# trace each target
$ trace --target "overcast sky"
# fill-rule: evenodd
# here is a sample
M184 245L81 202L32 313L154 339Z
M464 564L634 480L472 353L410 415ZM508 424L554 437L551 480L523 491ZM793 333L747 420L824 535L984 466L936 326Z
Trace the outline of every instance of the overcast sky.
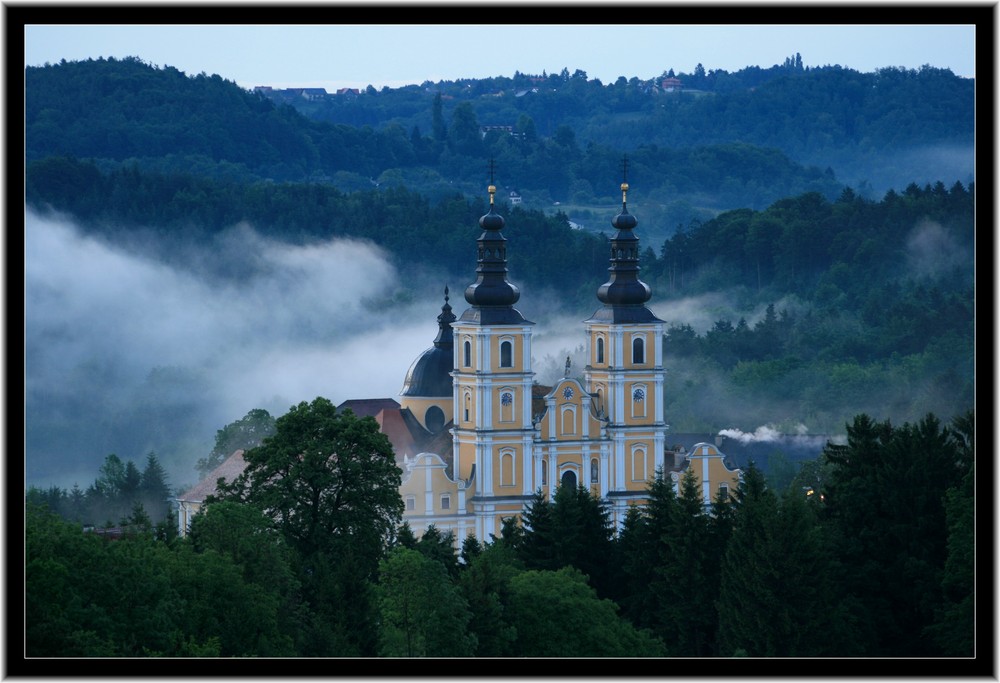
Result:
M799 52L806 67L839 64L865 73L886 66L917 68L925 64L950 69L959 76L975 77L975 25L636 25L457 25L202 25L25 25L25 64L31 66L90 58L134 56L159 66L172 66L190 75L201 73L217 74L248 89L261 85L276 87L397 87L431 81L513 75L515 71L531 74L581 70L607 84L622 76L649 79L669 69L691 73L699 62L707 69L734 71L752 65L768 68ZM521 8L499 6L493 10L499 20ZM855 7L849 16L856 21L859 16ZM180 12L179 16L190 22L191 14Z

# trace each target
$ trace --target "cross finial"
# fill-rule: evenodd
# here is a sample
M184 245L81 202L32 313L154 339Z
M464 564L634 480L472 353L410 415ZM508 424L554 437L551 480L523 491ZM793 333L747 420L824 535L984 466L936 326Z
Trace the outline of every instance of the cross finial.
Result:
M488 189L490 196L490 204L492 208L494 201L494 197L496 189L494 182L494 174L495 166L494 159L491 158L489 167L490 173L490 183Z
M623 210L626 204L626 194L629 187L627 181L627 167L628 169L627 155L623 155L623 181L621 185L622 194L623 198Z

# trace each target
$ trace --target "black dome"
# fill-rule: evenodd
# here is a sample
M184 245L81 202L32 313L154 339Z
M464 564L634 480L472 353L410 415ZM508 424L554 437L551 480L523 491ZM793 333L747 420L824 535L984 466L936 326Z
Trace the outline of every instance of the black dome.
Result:
M406 375L401 395L419 397L453 397L451 372L454 366L453 333L451 325L456 319L449 303L449 290L447 285L444 290L445 295L441 313L438 317L439 330L433 346L425 351L413 362Z
M453 394L453 381L450 374L453 369L453 352L451 348L434 346L424 352L413 362L406 375L401 395L417 397L446 397L451 398Z

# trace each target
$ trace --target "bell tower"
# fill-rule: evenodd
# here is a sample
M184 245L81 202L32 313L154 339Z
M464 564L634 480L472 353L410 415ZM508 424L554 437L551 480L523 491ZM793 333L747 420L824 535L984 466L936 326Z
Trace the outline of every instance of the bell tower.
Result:
M452 325L454 353L453 387L454 391L453 476L468 491L466 512L476 516L475 533L479 539L488 539L491 533L499 536L503 518L519 514L535 488L532 463L533 426L531 408L533 376L531 365L531 336L533 323L525 319L514 306L520 296L518 288L507 280L507 241L501 232L505 225L504 218L496 212L494 202L493 165L491 161L489 193L489 212L478 220L482 231L478 239L477 280L465 289L465 298L470 306Z
M620 525L631 503L643 503L648 482L663 463L666 427L664 420L664 370L662 364L664 322L656 317L645 305L651 297L651 288L639 279L639 239L633 232L638 220L627 210L627 158L623 160L622 209L611 221L615 231L610 241L610 278L596 293L603 305L585 323L588 340L588 363L585 370L585 380L598 412L607 422L606 432L611 442L608 490L613 517Z

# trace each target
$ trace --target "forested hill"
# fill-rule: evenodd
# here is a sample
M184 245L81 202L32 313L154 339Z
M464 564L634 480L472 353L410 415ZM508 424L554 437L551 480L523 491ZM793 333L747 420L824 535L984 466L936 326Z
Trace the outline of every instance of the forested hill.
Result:
M868 74L837 66L805 68L799 54L769 68L750 66L732 73L722 70L706 70L699 64L691 74L669 70L647 79L621 77L606 85L580 71L534 76L524 74L477 80L446 81L378 91L371 88L355 97L345 95L308 99L288 91L272 91L271 96L318 120L356 125L419 127L424 132L434 125L425 101L435 93L442 93L445 117L462 102L471 102L481 125L509 125L547 137L554 136L561 125L570 126L582 148L591 144L630 152L646 146L675 149L740 142L759 147L776 148L798 163L833 169L838 179L857 188L865 181L879 196L892 186L899 191L909 183L972 179L975 80L956 77L950 70L924 67L919 70L887 67ZM945 177L924 174L930 158Z
M656 313L667 322L665 407L675 432L711 432L733 426L748 432L765 423L831 435L860 412L899 423L933 412L947 420L974 406L975 271L973 267L975 187L967 178L948 176L939 164L927 164L900 188L873 196L862 188L844 188L834 172L798 165L777 149L726 141L707 147L622 146L585 140L583 129L525 112L515 125L517 136L496 131L480 136L492 98L447 99L439 87L419 95L432 124L361 126L317 121L217 76L189 75L130 59L71 62L26 69L26 202L41 214L51 207L75 223L184 271L209 268L213 283L245 281L267 265L231 248L227 231L243 223L277 243L312 243L345 237L375 242L406 277L453 283L470 282L470 242L485 205L488 159L495 158L499 186L521 191L520 206L498 197L510 229L510 278L528 293L559 292L547 302L579 317L593 311L596 290L607 276L605 233L619 209L622 154L629 153L629 208L639 217L642 277L653 289ZM28 395L28 441L33 463L55 462L70 449L99 461L111 451L137 459L152 447L168 464L186 461L189 468L206 454L184 444L211 439L213 431L239 414L208 426L198 423L213 408L208 398L170 412L159 409L158 371L149 386L131 387L138 399L109 419L93 396L129 395L111 370L82 362L76 371L89 392ZM901 149L905 134L925 143L961 139L973 105L957 106L970 84L938 70L865 74L833 69L789 73L753 87L687 97L728 101L849 76L860 83L859 100L886 116L915 117L926 124L927 135L901 125L897 142L874 135L874 119L854 117L853 131L867 130L871 150ZM876 101L866 85L874 77L879 90L925 97L920 105L893 98ZM203 399L203 367L176 394ZM593 90L591 81L574 75L552 94ZM932 127L928 110L955 122L952 139L946 126ZM344 399L363 394L364 387L336 387ZM29 328L29 348L51 342ZM410 290L378 304L405 305ZM390 99L394 90L357 96ZM801 101L791 112L821 105ZM837 96L816 91L817 102ZM677 100L678 108L703 105Z
M877 200L887 186L972 180L973 82L936 68L913 71L886 69L870 75L839 68L801 69L793 63L767 70L751 67L736 73L677 74L684 87L675 93L664 90L661 79L629 79L606 85L581 73L440 83L327 97L313 101L292 97L302 111L245 90L218 75L193 75L131 58L69 62L26 69L26 162L55 155L94 160L104 171L129 161L148 169L236 180L319 181L345 191L402 185L435 201L458 190L468 195L481 195L487 158L495 159L501 189L519 191L527 205L538 209L559 202L574 222L587 224L595 207L613 205L622 155L628 152L634 199L645 207L645 230L658 239L668 237L678 225L732 208L762 209L781 198L814 190L834 200L845 183L841 168L871 170L852 186L861 194ZM932 165L914 163L932 150L941 153ZM931 178L917 167L936 169Z

